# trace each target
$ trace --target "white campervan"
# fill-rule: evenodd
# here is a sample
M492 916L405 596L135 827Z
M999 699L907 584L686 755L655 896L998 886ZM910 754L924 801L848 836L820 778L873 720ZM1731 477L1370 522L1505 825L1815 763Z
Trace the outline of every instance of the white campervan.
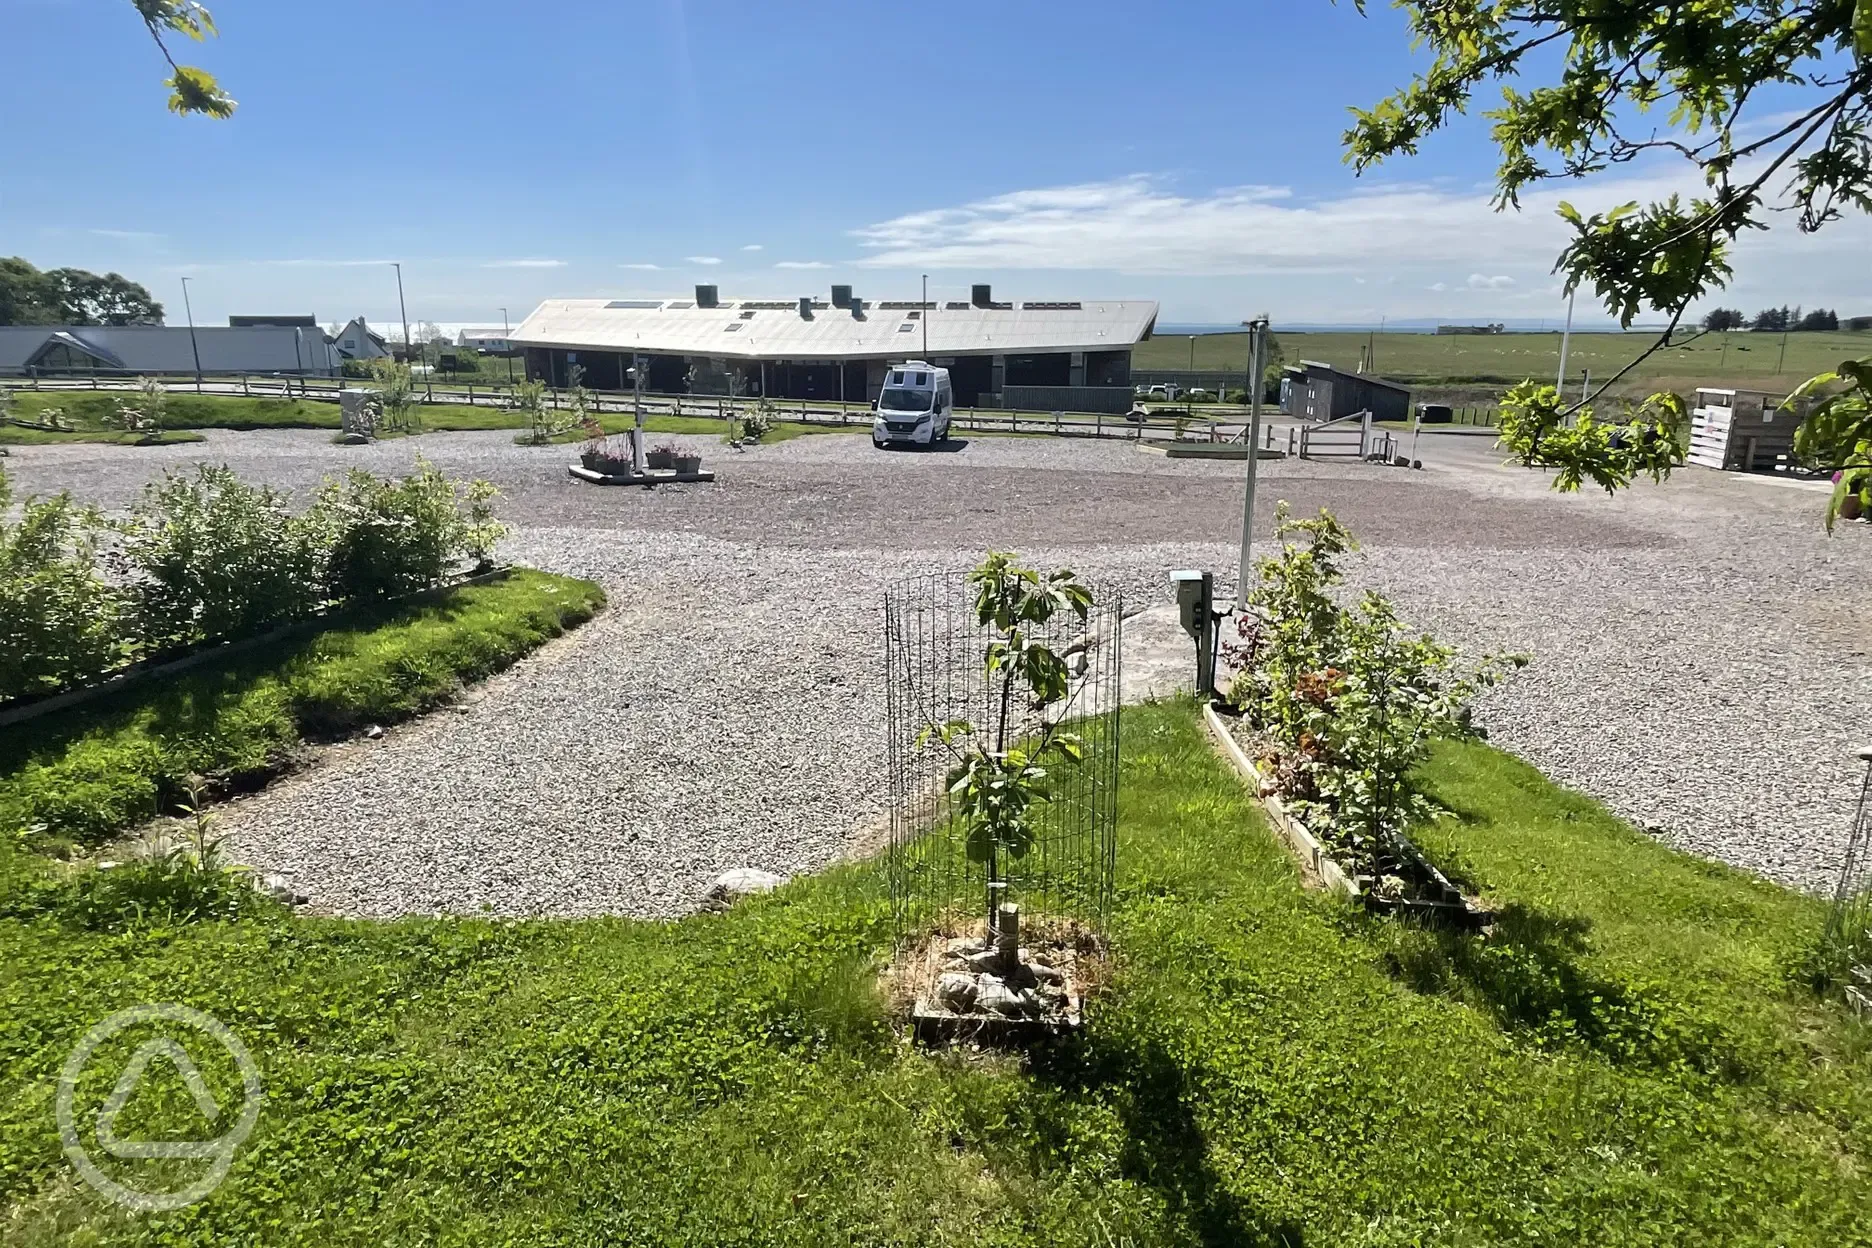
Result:
M953 395L948 370L913 360L890 366L886 374L884 386L877 402L873 431L874 445L881 448L894 444L929 445L948 439L953 412Z

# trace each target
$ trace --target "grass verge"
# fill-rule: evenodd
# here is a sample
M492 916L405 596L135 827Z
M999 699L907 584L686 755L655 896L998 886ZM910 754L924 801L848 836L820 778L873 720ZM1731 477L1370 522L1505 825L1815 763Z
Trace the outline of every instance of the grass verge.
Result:
M38 826L37 840L90 845L175 806L184 795L186 777L201 774L221 788L252 787L278 770L304 741L407 718L446 700L463 682L486 677L594 614L605 599L596 584L521 569L500 581L454 589L381 611L351 610L330 618L326 626L273 646L240 654L0 731L0 833Z
M1476 745L1439 750L1428 777L1457 815L1424 839L1512 917L1498 938L1460 947L1305 894L1238 782L1219 765L1187 704L1126 711L1118 894L1111 925L1120 967L1081 1038L1026 1061L929 1055L903 1047L882 1019L870 973L890 941L888 891L875 864L842 867L721 915L677 922L416 920L385 924L280 918L91 934L51 920L0 920L0 1206L10 1245L84 1243L1449 1244L1862 1244L1872 1223L1872 1055L1839 1013L1789 990L1780 972L1818 922L1817 903L1665 850L1506 756ZM268 1096L255 1134L214 1196L179 1213L132 1217L78 1185L60 1151L51 1104L58 1071L76 1038L109 1012L142 1001L184 1002L223 1018L255 1052ZM195 1112L180 1088L128 1108L119 1134L183 1135ZM80 1103L101 1102L140 1034L127 1034L85 1074ZM225 1070L209 1068L218 1099L238 1097Z
M44 445L66 443L96 443L122 445L166 445L204 441L200 434L181 430L166 430L155 439L148 439L144 435L120 430L92 429L67 432L24 428L17 426L0 424L0 445Z

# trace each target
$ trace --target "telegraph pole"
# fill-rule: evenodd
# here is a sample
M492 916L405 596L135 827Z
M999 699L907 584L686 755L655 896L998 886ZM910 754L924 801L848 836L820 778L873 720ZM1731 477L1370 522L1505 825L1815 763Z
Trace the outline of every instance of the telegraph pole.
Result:
M181 279L185 302L185 307L190 335L192 352L194 360L196 389L199 395L202 391L202 370L188 287L189 277L185 276Z
M402 280L400 262L391 262L396 272L397 285L399 294L399 302L406 353L406 364L413 346L410 334Z
M1556 391L1564 391L1564 378L1570 341L1570 336L1576 290L1570 292L1560 352L1558 373L1556 383Z

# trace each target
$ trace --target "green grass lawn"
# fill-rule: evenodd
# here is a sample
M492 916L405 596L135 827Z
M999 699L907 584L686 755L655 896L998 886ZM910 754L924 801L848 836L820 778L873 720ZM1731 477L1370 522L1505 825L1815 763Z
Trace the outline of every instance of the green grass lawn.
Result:
M168 399L166 441L192 441L200 438L177 430L303 428L336 430L342 426L338 404L310 400L186 394L172 391ZM56 408L81 428L78 433L56 434L0 425L0 442L33 443L64 441L131 441L110 427L120 400L131 393L80 392L46 393L19 392L14 396L15 416L36 421L47 407ZM423 432L523 429L526 423L512 411L496 407L437 403L421 405L415 411ZM647 427L657 433L722 436L726 423L711 417L648 416ZM869 430L869 413L848 428L777 420L765 441L783 441L806 434ZM620 432L633 426L632 415L606 412L600 419L607 432ZM576 433L561 440L580 440Z
M1821 917L1818 903L1664 849L1506 756L1476 744L1439 749L1428 779L1458 816L1423 837L1433 852L1504 911L1494 939L1434 937L1306 893L1238 782L1215 758L1188 704L1126 711L1113 982L1078 1039L1024 1061L910 1049L887 1026L869 983L891 940L886 889L876 864L840 867L732 911L678 922L269 919L92 933L49 918L0 920L0 1219L9 1245L84 1244L1474 1244L1858 1244L1872 1236L1872 1062L1865 1037L1784 977ZM104 1205L72 1176L53 1127L55 1077L77 1037L111 1011L142 1001L180 1002L214 1013L255 1051L267 1097L256 1132L213 1197L180 1213L138 1217ZM131 1100L124 1133L181 1134L196 1112L177 1091ZM80 1091L95 1104L116 1077L100 1060Z
M35 839L67 844L94 844L176 805L192 773L233 789L257 784L286 764L303 741L408 718L450 697L463 682L485 677L588 618L604 603L603 591L590 582L521 569L498 581L448 590L387 609L353 608L279 642L0 730L0 838L19 828L37 828Z

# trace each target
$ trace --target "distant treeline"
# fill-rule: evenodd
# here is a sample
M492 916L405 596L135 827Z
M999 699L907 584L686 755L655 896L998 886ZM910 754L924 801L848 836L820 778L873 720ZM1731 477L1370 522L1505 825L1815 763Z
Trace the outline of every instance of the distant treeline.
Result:
M1762 309L1751 321L1738 309L1715 308L1705 315L1702 322L1704 330L1721 331L1746 328L1759 331L1802 331L1865 330L1872 329L1872 316L1855 316L1842 320L1834 310L1818 308L1804 313L1799 305Z

